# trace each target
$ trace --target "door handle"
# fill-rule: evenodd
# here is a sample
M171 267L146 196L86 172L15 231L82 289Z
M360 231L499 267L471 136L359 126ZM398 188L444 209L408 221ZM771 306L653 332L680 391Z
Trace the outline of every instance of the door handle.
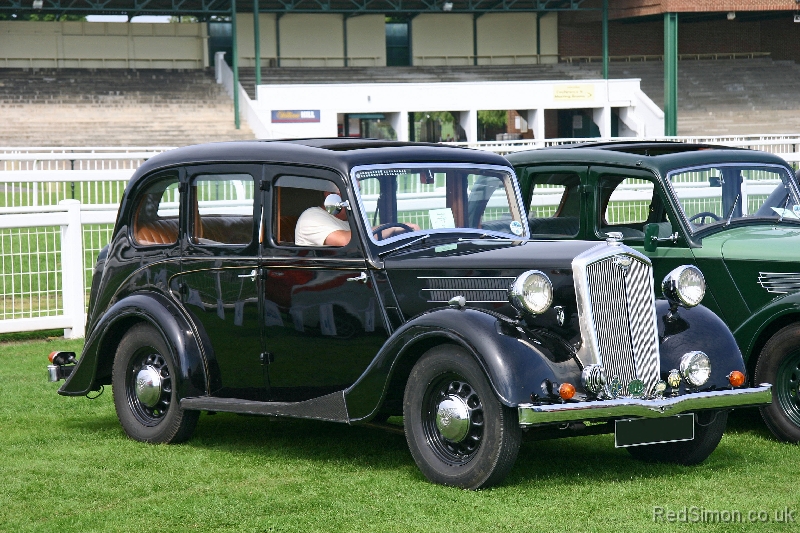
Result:
M238 278L249 278L253 282L256 278L257 274L257 270L253 268L249 274L246 274L238 275Z
M368 277L365 272L362 271L359 275L359 276L349 278L348 277L346 281L351 282L359 282L366 283Z

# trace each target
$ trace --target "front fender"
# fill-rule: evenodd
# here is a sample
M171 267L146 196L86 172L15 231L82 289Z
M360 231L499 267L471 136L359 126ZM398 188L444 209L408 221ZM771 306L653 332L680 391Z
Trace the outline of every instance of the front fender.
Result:
M399 372L407 373L423 353L432 347L444 343L458 344L469 352L483 368L493 389L502 403L512 407L531 401L531 393L540 394L542 380L560 381L581 371L574 360L557 363L547 356L547 349L526 337L514 336L503 333L503 323L512 324L508 318L485 311L468 308L461 309L441 308L424 313L406 323L391 336L358 381L344 392L350 421L367 419L379 409L394 375Z
M665 379L671 369L679 369L681 356L688 352L699 350L707 354L711 361L711 377L703 389L714 388L718 389L731 388L727 377L730 372L737 370L746 374L746 368L739 348L733 335L725 323L714 313L702 305L688 309L679 309L676 319L669 321L665 320L670 308L666 301L658 300L656 306L658 321L659 348L661 359L661 378Z
M738 343L748 361L760 354L754 353L761 344L756 341L766 332L770 334L792 322L800 320L800 293L791 293L775 299L756 311L733 332ZM773 327L773 324L778 324L778 327Z
M210 389L207 360L196 329L180 308L163 295L152 292L139 292L121 299L108 309L99 320L86 342L81 356L74 370L58 392L67 396L80 396L111 382L111 371L116 349L125 332L135 323L147 322L159 330L170 348L178 367L177 393L179 397L203 395Z

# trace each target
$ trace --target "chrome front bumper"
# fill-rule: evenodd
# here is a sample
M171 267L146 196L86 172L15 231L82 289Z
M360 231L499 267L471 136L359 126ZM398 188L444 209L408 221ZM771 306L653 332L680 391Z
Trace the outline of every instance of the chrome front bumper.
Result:
M647 418L671 416L682 413L710 409L726 409L764 405L772 402L772 386L767 383L752 388L693 393L680 396L655 399L627 398L620 398L608 400L543 405L523 404L518 406L520 426L604 419L632 417L643 417Z

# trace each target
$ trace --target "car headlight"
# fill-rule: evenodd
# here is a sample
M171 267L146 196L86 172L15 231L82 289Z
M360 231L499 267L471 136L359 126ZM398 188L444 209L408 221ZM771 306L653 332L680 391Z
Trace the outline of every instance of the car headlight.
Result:
M541 314L547 310L552 304L553 294L552 284L549 279L543 272L532 270L522 274L514 281L509 290L509 297L512 304L518 311L526 311L536 315Z
M710 377L711 373L711 363L709 357L704 353L700 351L695 351L684 354L681 358L680 363L680 372L686 382L692 386L697 387L706 383Z
M664 279L662 283L662 291L665 297L675 306L679 305L688 308L696 306L701 302L705 294L706 284L703 275L699 269L692 265L683 265L670 272Z

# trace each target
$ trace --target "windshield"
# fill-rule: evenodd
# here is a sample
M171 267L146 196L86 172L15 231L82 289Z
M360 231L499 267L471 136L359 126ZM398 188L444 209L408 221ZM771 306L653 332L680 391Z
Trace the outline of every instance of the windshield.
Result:
M367 227L371 228L371 239L380 245L414 234L438 232L468 231L504 238L527 237L527 226L522 216L514 176L509 170L468 166L439 164L435 166L413 165L356 169L353 173L357 192Z
M670 173L668 179L690 228L693 232L742 220L800 222L800 203L794 178L784 167L746 164L731 164L700 167Z

